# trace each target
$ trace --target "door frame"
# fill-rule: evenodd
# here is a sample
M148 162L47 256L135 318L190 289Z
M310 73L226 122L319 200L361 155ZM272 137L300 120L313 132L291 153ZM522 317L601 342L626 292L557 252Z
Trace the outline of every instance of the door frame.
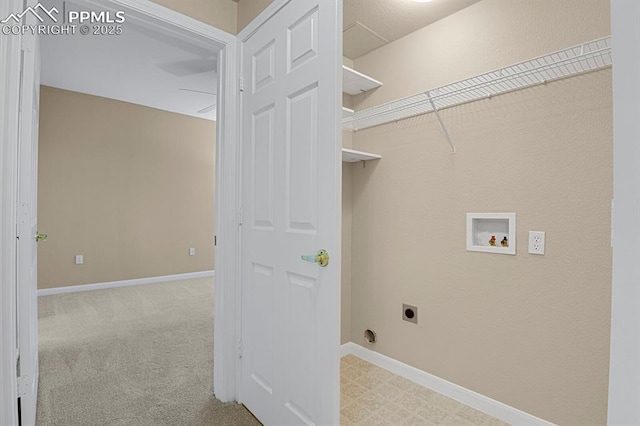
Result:
M608 412L608 425L640 424L640 411L638 404L640 397L640 290L640 267L637 262L640 257L640 224L638 220L640 213L640 129L637 123L637 117L640 112L640 57L636 43L640 35L637 23L640 18L640 5L634 1L613 0L611 7L614 65L613 70L613 84L614 202L612 216L612 233L613 245L611 331Z
M21 55L21 37L0 37L0 81L0 188L1 192L0 205L0 424L7 425L18 424L17 402L17 371L16 360L17 338L17 248L16 239L17 215L18 147ZM20 11L23 7L22 0L7 0L0 3L0 16L6 16L12 12Z
M17 206L18 235L24 238L17 240L17 310L20 370L18 381L24 385L23 394L19 396L20 401L19 412L23 425L35 425L36 418L39 371L37 321L24 321L24 318L37 318L37 240L35 236L38 232L37 225L37 169L38 125L34 125L39 117L41 59L39 38L32 34L23 34L22 43L23 49L21 65L22 69L20 106L21 112L19 123L18 183ZM26 25L37 24L34 15L24 17ZM26 4L33 8L36 4L35 0L27 0Z
M214 371L213 390L217 398L224 402L235 401L237 397L236 379L238 352L239 301L238 296L239 256L240 144L236 144L238 127L238 103L237 40L236 36L148 0L82 0L87 4L125 11L127 18L139 19L161 31L204 40L220 49L218 64L218 117L216 129L216 170L215 229L217 244L215 252L216 282L225 284L215 285L215 294ZM2 191L0 200L0 425L17 425L18 419L17 407L16 340L16 231L19 100L21 65L21 36L0 36L0 96L0 187ZM0 4L0 16L7 16L12 12L20 12L23 8L23 0L3 0Z

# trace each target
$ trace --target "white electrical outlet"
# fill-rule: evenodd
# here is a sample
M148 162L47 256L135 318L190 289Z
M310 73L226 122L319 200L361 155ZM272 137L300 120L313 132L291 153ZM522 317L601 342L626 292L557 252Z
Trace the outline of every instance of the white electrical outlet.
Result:
M189 250L189 254L190 256L194 256L195 254L195 248L190 248Z
M528 249L528 253L533 254L540 255L544 255L545 249L545 232L539 231L529 231Z
M76 265L80 265L83 264L83 255L76 255L75 258L75 263Z

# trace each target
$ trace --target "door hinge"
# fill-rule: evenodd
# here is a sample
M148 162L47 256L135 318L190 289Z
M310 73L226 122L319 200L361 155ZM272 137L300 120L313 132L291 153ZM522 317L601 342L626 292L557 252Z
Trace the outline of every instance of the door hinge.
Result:
M31 391L31 380L29 376L19 376L17 379L17 391L18 397L20 397L27 396Z
M29 52L32 50L27 45L26 41L26 37L24 35L21 39L21 47L20 45L21 51L25 52Z
M239 339L238 344L238 357L240 360L243 356L243 343L242 339Z
M21 50L21 51L26 52L33 52L35 48L35 36L30 32L27 34L23 34L21 38L21 44L20 42Z
M217 246L217 235L214 235L214 246Z
M18 207L17 211L16 232L16 236L19 241L21 233L20 231L21 229L20 225L26 223L27 223L27 219L29 215L29 207L26 203L22 202Z
M244 92L244 75L241 73L239 76L239 82L240 92Z
M240 226L243 224L243 210L244 209L240 208L238 217L238 221Z

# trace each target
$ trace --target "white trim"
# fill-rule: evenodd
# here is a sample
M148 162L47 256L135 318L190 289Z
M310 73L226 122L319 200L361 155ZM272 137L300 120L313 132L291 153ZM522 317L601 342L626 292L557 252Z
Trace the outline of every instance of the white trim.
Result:
M640 4L636 1L616 1L611 2L614 65L613 70L613 177L614 207L612 217L613 262L612 275L611 334L608 404L608 425L640 425L640 263L640 224L638 220L640 213L640 131L637 120L640 110L640 57L636 43L640 36L638 22L640 18Z
M205 271L179 274L163 276L151 277L125 280L106 282L69 286L43 289L38 289L38 297L59 294L98 290L121 287L138 285L151 284L173 281L175 281L216 276L214 270Z
M215 231L217 238L217 244L215 252L215 262L217 274L217 282L222 284L215 287L214 294L214 309L216 321L214 323L214 392L216 397L223 402L237 401L239 384L238 379L239 362L237 357L240 320L240 281L239 277L240 233L236 215L240 209L240 177L241 169L240 154L241 144L237 143L239 90L238 83L237 40L234 36L225 49L220 52L218 59L218 75L226 77L219 79L218 91L220 104L217 109L217 152L216 156Z
M340 348L340 356L341 358L351 354L352 355L356 355L355 352L355 347L360 345L358 345L352 342L348 342L343 344L342 344Z
M349 342L341 346L341 357L351 354L422 386L426 387L476 409L508 423L520 426L530 425L535 426L549 426L554 424L492 399L433 375L376 352L351 342Z
M127 19L140 19L147 24L155 26L162 31L177 33L182 36L186 36L192 38L201 37L213 42L218 47L223 48L227 45L231 44L235 44L236 37L234 35L207 24L194 18L185 15L149 0L106 0L113 4L110 9L126 9ZM100 8L105 8L105 0L80 0L85 3L94 5ZM148 18L152 18L155 22L150 21Z
M16 221L17 179L19 104L21 53L21 38L17 36L0 36L0 43L0 252L0 425L14 426L18 423L17 402L17 385L16 352L17 345L16 302L16 260ZM20 12L23 8L23 2L16 0L3 0L0 4L0 16L6 16L12 12Z
M40 40L37 34L26 33L22 35L22 68L20 84L20 114L19 121L18 190L17 194L18 214L17 267L18 336L20 360L19 375L31 383L20 396L20 423L24 426L35 426L36 420L39 368L38 344L37 273L37 242L35 236L37 232L37 200L38 130L40 87ZM22 25L36 25L37 21L34 15L28 15L22 19ZM24 5L36 5L32 0L28 0Z

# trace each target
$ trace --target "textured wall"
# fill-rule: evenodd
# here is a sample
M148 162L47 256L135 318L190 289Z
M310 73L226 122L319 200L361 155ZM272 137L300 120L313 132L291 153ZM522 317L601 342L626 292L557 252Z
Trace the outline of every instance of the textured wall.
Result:
M483 0L478 3L359 58L354 61L355 68L381 81L384 85L380 88L357 97L355 107L361 109L414 94L504 66L526 60L590 40L610 35L609 0Z
M354 166L349 163L343 163L342 221L342 264L341 287L341 343L346 343L352 341L351 330L351 289L352 271L351 258L352 236L352 167Z
M151 0L154 2L171 9L233 34L237 33L237 25L238 7L237 3L232 0Z
M238 33L245 27L256 17L268 6L274 1L272 0L238 0L237 15L237 27Z
M341 343L346 343L352 341L351 330L351 315L352 257L352 228L353 216L352 212L353 206L353 168L359 166L352 163L343 163L342 172L342 261L341 288ZM353 132L343 131L343 146L347 148L352 148Z
M610 71L606 70L444 111L443 116L456 142L458 153L452 156L432 114L359 132L355 138L355 148L382 154L379 164L353 170L352 340L362 344L362 330L373 327L380 338L374 350L547 420L564 425L606 424L611 282L610 203L612 196L612 147ZM508 256L465 251L465 216L466 212L517 212L517 256ZM527 231L539 229L548 233L545 256L527 255ZM402 302L419 306L418 326L400 320Z
M352 339L361 344L364 328L375 328L380 339L374 350L552 422L567 425L606 425L611 285L610 202L612 195L612 146L611 71L605 70L445 110L441 112L459 152L452 156L433 114L356 132L353 148L382 154L382 160L365 168L353 167L352 280ZM382 81L386 85L372 94L359 96L360 107L392 99L605 35L609 32L608 1L533 1L485 0L356 61L355 68ZM467 212L517 212L517 256L509 256L470 252L465 250L465 216ZM547 231L546 256L528 255L526 242L529 230ZM402 302L419 306L418 326L400 320Z
M47 87L43 87L41 95L39 173L39 228L50 235L48 241L38 246L39 288L45 288L167 275L213 269L213 220L215 140L215 122L208 121L122 102ZM78 254L84 254L84 265L75 265L73 257ZM196 256L189 256L189 247L196 247Z
M355 165L351 163L343 163L342 174L342 254L341 297L341 343L346 343L352 341L351 330L351 292L352 270L352 218L353 195L352 170ZM343 147L348 148L352 148L353 144L353 132L347 131L343 131L342 136ZM343 93L343 106L350 107L352 96ZM343 56L343 64L353 68L353 61Z

